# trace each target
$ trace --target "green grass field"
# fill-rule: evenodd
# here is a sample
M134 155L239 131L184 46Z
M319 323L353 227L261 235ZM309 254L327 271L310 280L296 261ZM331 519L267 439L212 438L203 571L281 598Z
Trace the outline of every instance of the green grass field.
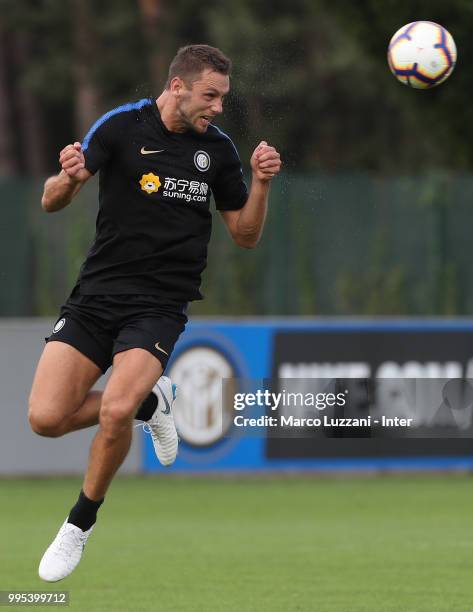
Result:
M319 612L470 612L473 608L473 481L468 476L394 477L362 479L219 479L125 478L116 480L101 511L95 531L86 548L81 564L68 579L50 586L57 590L70 590L70 609L95 611L270 612L314 611ZM80 481L72 479L50 480L0 480L0 590L47 590L49 586L37 577L37 565L43 552L64 519L80 488Z

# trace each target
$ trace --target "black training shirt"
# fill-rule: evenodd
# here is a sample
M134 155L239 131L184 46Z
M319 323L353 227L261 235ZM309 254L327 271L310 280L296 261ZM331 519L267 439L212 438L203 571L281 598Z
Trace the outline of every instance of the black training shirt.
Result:
M209 125L206 134L170 132L163 124L155 100L145 99L121 106L107 113L94 124L82 144L86 168L93 174L99 170L99 206L95 239L81 270L79 280L81 294L157 294L181 301L188 301L202 298L199 290L202 272L205 267L212 222L210 198L212 192L218 210L238 210L245 204L248 195L238 154L231 140L215 126Z

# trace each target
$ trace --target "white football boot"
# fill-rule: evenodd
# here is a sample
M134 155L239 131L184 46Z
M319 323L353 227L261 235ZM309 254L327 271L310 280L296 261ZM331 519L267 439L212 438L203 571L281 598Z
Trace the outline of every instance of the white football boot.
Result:
M158 397L157 407L151 419L146 422L143 427L144 431L151 434L155 451L158 459L163 466L169 466L173 464L176 458L178 450L178 437L171 409L176 396L176 385L172 384L171 380L165 376L161 377L151 391Z
M61 580L69 575L75 568L78 564L81 558L85 544L93 529L94 525L88 530L84 532L78 527L70 523L66 519L55 538L44 554L40 563L38 572L41 579L50 582L55 582Z

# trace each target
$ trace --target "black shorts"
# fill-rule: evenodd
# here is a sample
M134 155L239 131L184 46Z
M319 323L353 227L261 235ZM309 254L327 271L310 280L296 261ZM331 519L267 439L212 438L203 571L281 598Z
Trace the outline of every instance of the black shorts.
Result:
M161 362L164 370L175 344L187 322L186 309L188 303L180 303L154 295L81 295L77 285L61 309L59 317L54 326L52 334L45 341L60 341L71 345L94 362L104 373L111 366L115 354L133 348L142 348L149 351Z

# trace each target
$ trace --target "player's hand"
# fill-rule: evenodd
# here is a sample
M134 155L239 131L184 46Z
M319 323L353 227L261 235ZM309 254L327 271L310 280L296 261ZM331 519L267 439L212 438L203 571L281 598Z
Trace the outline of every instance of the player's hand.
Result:
M75 182L81 182L86 180L90 176L89 172L85 169L85 161L80 142L76 142L68 145L63 149L62 149L59 155L59 162L64 172L68 175L69 179Z
M250 162L254 177L263 181L269 181L281 170L281 162L280 155L273 146L268 145L266 141L262 141L256 148L251 158Z

